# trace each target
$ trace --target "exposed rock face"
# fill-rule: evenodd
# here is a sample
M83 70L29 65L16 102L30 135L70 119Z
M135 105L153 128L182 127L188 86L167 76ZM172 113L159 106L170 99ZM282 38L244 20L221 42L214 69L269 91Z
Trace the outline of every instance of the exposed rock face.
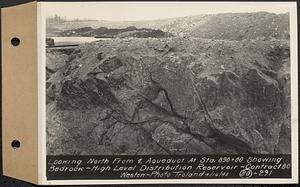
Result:
M290 153L290 113L289 42L276 40L272 41L217 41L201 39L167 38L163 39L138 39L101 41L79 46L66 60L66 65L52 73L48 81L52 86L47 88L47 94L52 96L47 103L47 141L49 154L209 154L226 153L230 154L241 153ZM58 55L50 52L46 55Z

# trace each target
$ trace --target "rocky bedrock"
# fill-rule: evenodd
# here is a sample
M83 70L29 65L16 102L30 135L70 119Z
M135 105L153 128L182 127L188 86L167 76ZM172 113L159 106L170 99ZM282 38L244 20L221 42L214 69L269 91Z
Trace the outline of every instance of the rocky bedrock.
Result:
M290 153L290 101L289 44L284 40L262 41L257 40L231 41L189 38L187 39L174 37L161 39L116 39L81 45L70 54L62 52L47 50L47 151L49 155L72 154L104 155L117 154L214 154L259 153L269 154Z

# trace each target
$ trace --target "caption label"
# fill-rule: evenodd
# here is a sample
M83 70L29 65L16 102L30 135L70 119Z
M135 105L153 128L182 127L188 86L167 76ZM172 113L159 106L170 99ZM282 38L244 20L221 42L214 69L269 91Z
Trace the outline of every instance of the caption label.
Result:
M197 179L220 178L291 178L291 155L225 155L189 156L183 155L185 156L47 156L47 176L48 180L57 180L61 179L65 180L72 179Z

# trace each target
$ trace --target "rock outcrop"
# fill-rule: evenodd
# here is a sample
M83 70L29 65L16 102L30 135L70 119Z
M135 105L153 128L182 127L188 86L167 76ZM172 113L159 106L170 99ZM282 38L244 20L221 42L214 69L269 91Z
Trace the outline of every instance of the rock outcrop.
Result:
M174 37L159 39L116 39L81 45L70 54L61 68L53 68L52 56L59 55L48 51L47 68L53 70L48 79L47 96L47 150L49 155L68 154L174 154L208 154L263 153L267 154L290 153L290 109L289 44L284 40L263 41L259 40L233 41Z

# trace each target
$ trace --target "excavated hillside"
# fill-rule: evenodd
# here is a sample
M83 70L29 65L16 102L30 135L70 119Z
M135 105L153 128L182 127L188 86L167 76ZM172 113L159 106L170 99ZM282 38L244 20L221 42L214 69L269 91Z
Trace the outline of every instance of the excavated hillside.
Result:
M233 13L211 14L207 14L158 20L136 21L80 21L70 21L54 23L51 22L47 23L47 35L52 36L60 35L61 31L68 32L67 30L84 30L88 28L92 29L92 30L100 27L115 28L126 30L126 27L130 27L134 26L140 28L158 29L167 33L170 33L176 36L194 37L211 39L234 40L242 41L241 40L253 39L268 40L273 38L280 39L289 39L289 13L279 14L264 12L253 12L251 13Z
M138 154L213 154L260 153L271 154L290 153L290 74L289 43L285 40L259 41L261 40L233 41L192 38L172 38L154 39L115 39L90 43L78 46L71 54L47 49L47 151L48 155L73 154L91 155Z
M101 27L96 29L94 29L91 27L85 27L77 29L67 30L60 33L58 34L61 36L75 36L88 37L109 38L123 38L127 37L144 38L150 38L148 37L158 38L171 37L172 35L171 33L167 33L160 30L156 30L147 28L137 28L133 26L121 29L110 29L105 27Z

